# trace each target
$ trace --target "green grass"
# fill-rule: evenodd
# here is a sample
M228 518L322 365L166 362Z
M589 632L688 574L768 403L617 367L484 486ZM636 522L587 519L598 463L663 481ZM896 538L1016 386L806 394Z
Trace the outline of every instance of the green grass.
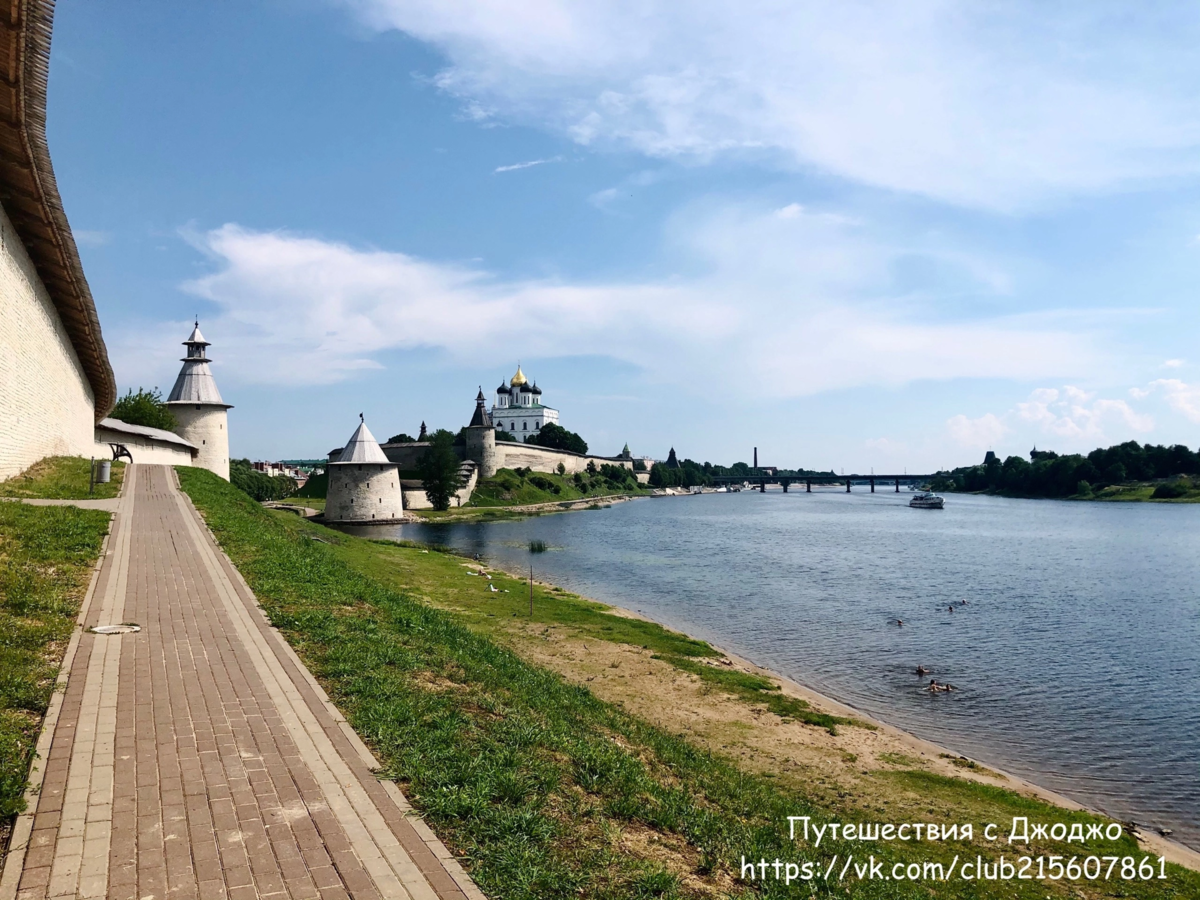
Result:
M47 499L111 499L118 495L123 478L125 462L113 462L110 483L95 485L93 493L89 494L89 478L90 460L77 457L47 457L34 464L24 472L0 484L0 497L13 497Z
M270 513L203 469L179 469L181 482L255 592L266 611L383 764L382 777L395 779L493 900L572 897L609 898L732 896L777 897L847 895L821 882L801 891L772 883L760 891L731 880L740 856L793 859L813 853L787 840L787 815L810 815L821 821L854 818L850 809L818 805L807 792L740 770L732 761L656 728L520 657L467 624L515 612L529 597L518 592L519 580L495 577L510 593L492 594L451 555L355 539L282 513ZM538 611L550 590L535 589L535 615L597 629L609 639L620 631L629 642L697 660L714 653L707 645L633 619L620 620L568 595ZM974 786L949 779L912 787L978 804L982 823L1018 807L1047 821L1094 821L1093 817L1051 807L1004 792L980 795ZM955 853L1000 852L960 842L917 847L823 841L818 856L872 853L883 861L948 860ZM1200 894L1200 877L1172 867L1168 882L1121 886L1130 897L1182 897ZM854 883L852 896L863 898L924 898L936 896L920 884L877 882ZM620 843L620 836L648 831L679 852L667 859L642 858ZM474 612L455 614L432 608L421 595L451 584ZM1072 897L1061 884L1015 883L1005 897ZM938 898L988 896L961 882L936 886ZM688 886L687 878L729 887L706 894ZM1102 851L1136 853L1128 838ZM1054 844L1054 852L1082 850Z
M1158 483L1133 483L1108 486L1095 491L1090 496L1073 498L1080 499L1102 501L1129 501L1163 503L1193 503L1200 502L1200 489L1190 489L1180 497L1164 498L1152 496Z
M34 745L90 574L90 568L98 556L110 517L108 513L67 507L37 507L16 503L0 503L0 820L9 818L24 810L23 795Z
M479 481L468 506L474 507L512 506L559 502L625 494L639 495L648 493L627 483L611 482L598 475L582 475L578 482L573 476L534 472L526 474L509 469L500 469L494 478Z
M807 701L782 694L780 687L769 678L731 668L723 668L688 658L655 655L654 658L663 659L680 669L700 677L706 684L753 703L761 703L770 711L781 717L793 719L828 730L830 734L837 735L837 725L855 725L861 727L872 727L860 721L813 711Z

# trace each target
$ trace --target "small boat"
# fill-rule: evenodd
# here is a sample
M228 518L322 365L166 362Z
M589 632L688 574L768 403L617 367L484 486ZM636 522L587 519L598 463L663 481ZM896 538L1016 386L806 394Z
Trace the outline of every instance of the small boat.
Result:
M942 509L944 506L944 498L929 491L924 491L917 494L910 499L909 505L911 508L932 509Z

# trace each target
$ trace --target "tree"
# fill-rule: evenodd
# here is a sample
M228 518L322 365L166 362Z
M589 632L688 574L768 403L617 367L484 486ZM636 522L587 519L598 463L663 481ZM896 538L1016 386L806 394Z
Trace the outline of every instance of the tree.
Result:
M272 477L255 469L249 459L235 459L230 461L230 479L231 483L257 501L261 502L283 499L295 493L297 489L296 481L289 476L281 475Z
M111 412L110 417L132 425L137 425L171 431L176 430L177 422L174 416L163 400L157 387L148 391L140 387L136 394L129 388L127 394L119 399Z
M587 453L588 446L581 436L553 423L547 423L537 433L527 439L525 442L553 449L570 451L582 455Z
M560 461L557 466L557 471L560 476L564 476L566 473L566 468L564 463Z
M460 487L459 470L461 463L454 449L455 434L440 428L429 437L430 446L418 464L418 469L428 500L436 510L443 511L449 508L451 499Z
M386 443L392 444L393 443L413 443L417 442L417 439L403 432L400 433L389 438Z
M500 429L496 429L495 434L495 440L501 442L520 443L519 439L511 433Z

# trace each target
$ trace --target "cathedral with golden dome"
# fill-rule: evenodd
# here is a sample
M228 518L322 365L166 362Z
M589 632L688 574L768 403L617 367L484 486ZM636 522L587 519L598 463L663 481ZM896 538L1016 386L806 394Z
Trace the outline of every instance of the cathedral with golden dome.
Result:
M542 404L542 392L535 382L530 384L519 364L516 373L508 383L502 382L496 392L495 400L491 413L491 418L495 428L507 432L522 441L535 434L548 424L559 424L559 414L557 410Z

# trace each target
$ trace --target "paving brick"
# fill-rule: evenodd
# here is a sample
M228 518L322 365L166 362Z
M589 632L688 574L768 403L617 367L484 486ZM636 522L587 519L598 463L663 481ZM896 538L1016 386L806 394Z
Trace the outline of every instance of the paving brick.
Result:
M380 786L358 739L346 732L313 679L262 616L252 595L178 490L172 472L163 466L131 466L84 624L134 621L142 631L117 637L80 633L51 742L19 884L19 900L46 900L51 896L191 898L405 898L441 900L479 896L459 870L457 884L429 845L433 835L418 834L405 817L406 801Z

